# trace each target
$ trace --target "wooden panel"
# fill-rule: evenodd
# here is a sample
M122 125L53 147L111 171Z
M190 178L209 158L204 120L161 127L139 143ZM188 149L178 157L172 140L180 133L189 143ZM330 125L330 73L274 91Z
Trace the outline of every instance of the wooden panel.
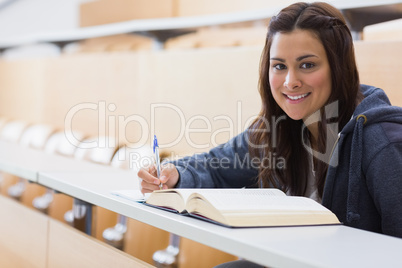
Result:
M45 77L43 72L45 63L42 59L31 59L33 60L19 61L10 61L0 60L0 98L1 102L0 109L0 114L15 119L25 120L30 123L40 123L42 120L43 93L44 87Z
M4 196L0 196L0 210L2 214L0 222L0 267L36 267L41 268L46 267L47 241L48 217L39 212L35 211L23 206L19 203Z
M139 35L127 34L122 35L118 35L102 37L89 39L79 42L79 45L75 52L76 53L100 52L113 51L113 52L118 51L144 50L152 50L156 44L153 42L155 42L152 38Z
M263 46L265 42L266 30L266 26L261 26L263 27L221 28L203 29L196 32L168 39L165 43L165 49L184 49L206 47L219 47L242 46Z
M53 200L49 206L48 213L49 216L61 222L64 222L64 214L68 211L72 209L73 203L73 198L62 193L54 193L53 196Z
M394 40L402 40L402 19L397 19L399 20L395 20L381 23L367 26L363 29L363 40L368 41L377 41L381 40L385 41L386 40L390 41Z
M21 197L21 202L26 206L32 208L34 208L33 203L34 198L41 196L46 193L46 187L39 185L35 183L27 182L29 181L24 181L25 185L25 190L23 193Z
M124 237L124 251L131 255L147 262L148 263L153 264L152 256L155 251L159 250L164 249L168 246L169 242L169 233L165 231L143 223L129 218L127 220L127 231Z
M5 173L1 171L2 180L0 184L0 193L3 195L8 196L8 188L13 185L17 183L19 181L19 177L15 176L11 174Z
M114 1L106 0L99 1L94 1L82 3L80 6L80 26L84 27L119 22L130 20L139 19L170 17L173 15L173 9L172 0L112 0Z
M196 268L209 267L213 267L219 264L231 261L237 260L239 258L232 255L215 249L207 246L185 238L181 238L180 243L180 251L178 263L180 267L189 267ZM216 243L220 243L217 240Z
M103 241L103 231L108 228L115 226L117 222L118 214L114 212L98 206L93 206L93 210L94 216L93 221L95 225L95 232L93 236L101 241Z
M356 42L355 46L357 62L359 70L361 83L367 84L382 88L387 94L392 104L398 106L402 107L402 85L399 80L402 68L402 41L389 41L375 42L362 41Z
M258 79L258 66L261 48L234 48L232 49L213 49L197 52L175 51L148 53L129 53L70 56L48 61L44 110L53 112L44 115L45 122L59 126L64 126L65 119L72 118L71 128L91 135L118 136L120 144L140 143L150 144L150 131L163 134L158 136L161 146L165 146L178 153L199 152L204 151L223 142L243 129L250 117L256 115L260 108L260 100L257 87Z
M186 16L203 15L223 13L238 12L248 10L257 10L263 8L275 7L279 10L284 7L291 3L298 2L293 0L284 0L280 1L270 0L222 0L218 1L214 0L205 0L201 1L197 0L180 0L178 3L178 16Z
M102 268L117 267L121 268L128 267L154 267L129 255L106 244L84 234L67 225L51 219L49 225L49 240L48 267L68 268L73 267L93 267Z
M35 114L40 121L62 129L66 126L89 135L118 136L121 144L143 143L150 144L150 131L164 134L159 136L161 145L180 154L204 151L221 143L243 130L249 118L259 113L260 101L257 89L258 77L258 65L261 48L243 49L216 49L194 52L173 51L169 52L107 54L67 56L56 59L43 59L40 68L44 67L45 71L33 75L31 69L38 67L32 61L4 62L4 67L13 79L0 80L1 88L9 94L5 101L23 104L25 111L16 111L14 107L4 110L5 114L12 117L25 115L28 119ZM26 106L17 97L29 95L33 92L41 100L31 102ZM26 84L14 88L16 74L25 76ZM41 84L37 80L42 81L41 91L37 91L30 84ZM41 103L36 106L31 103Z

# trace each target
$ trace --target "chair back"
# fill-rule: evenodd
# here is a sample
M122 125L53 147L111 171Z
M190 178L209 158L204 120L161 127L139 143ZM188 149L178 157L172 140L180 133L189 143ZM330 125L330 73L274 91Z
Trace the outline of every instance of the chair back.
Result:
M41 149L40 150L44 148L49 138L55 130L54 128L49 125L41 124L36 124L38 125L33 125L28 127L23 133L20 140L20 144L24 146L33 148L37 149Z
M24 121L20 120L16 120L14 121L10 121L5 123L1 129L0 134L0 139L7 141L14 142L19 142L24 131L28 126L28 123Z

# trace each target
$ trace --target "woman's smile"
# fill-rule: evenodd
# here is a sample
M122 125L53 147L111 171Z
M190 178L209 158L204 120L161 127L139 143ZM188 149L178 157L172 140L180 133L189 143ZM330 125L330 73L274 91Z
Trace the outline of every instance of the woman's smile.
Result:
M289 99L290 102L295 104L300 102L302 101L310 95L310 93L300 94L297 95L293 94L287 94L283 93L284 96Z

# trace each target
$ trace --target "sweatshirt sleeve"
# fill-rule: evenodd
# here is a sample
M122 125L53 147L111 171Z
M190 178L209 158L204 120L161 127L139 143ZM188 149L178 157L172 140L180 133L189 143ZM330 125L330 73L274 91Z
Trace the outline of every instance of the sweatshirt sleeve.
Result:
M248 149L248 135L246 131L233 138L226 143L212 149L207 153L198 154L172 162L176 167L180 176L177 188L229 188L256 187L258 172L258 161L250 156Z
M402 204L401 200L402 194L402 141L397 142L391 142L379 152L376 155L371 162L367 171L366 177L369 190L373 198L376 207L381 217L381 224L382 232L391 236L402 237Z

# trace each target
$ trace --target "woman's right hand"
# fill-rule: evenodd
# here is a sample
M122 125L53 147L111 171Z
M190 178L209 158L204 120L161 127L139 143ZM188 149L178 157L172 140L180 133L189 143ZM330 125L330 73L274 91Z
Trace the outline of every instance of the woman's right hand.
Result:
M138 176L141 180L141 191L143 194L152 192L155 190L160 190L160 184L162 183L164 189L174 188L178 182L179 178L179 174L174 164L168 163L168 164L161 166L161 170L160 179L157 178L156 166L154 165L148 168L141 168L139 172L138 171Z

